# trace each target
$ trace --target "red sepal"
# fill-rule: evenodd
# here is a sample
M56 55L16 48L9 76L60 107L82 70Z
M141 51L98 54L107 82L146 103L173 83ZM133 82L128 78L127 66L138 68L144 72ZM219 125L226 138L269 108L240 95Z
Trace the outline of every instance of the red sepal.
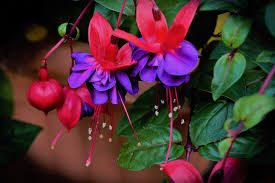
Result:
M166 21L165 17L162 12L158 9L160 17L161 18L157 21L155 20L153 15L153 11L152 11L154 6L158 7L157 6L153 0L139 0L137 6L136 14L136 18L137 24L144 40L149 43L161 43L164 39L166 36L168 30Z
M193 165L186 161L182 160L175 160L171 161L166 164L162 164L160 165L171 178L175 183L203 183L203 180L200 174L196 168Z
M57 108L57 112L58 116L59 119L62 123L67 129L68 131L76 125L80 119L81 115L81 99L75 91L75 90L68 87L68 86L63 89L63 90L65 97L65 99L63 105L59 108Z
M89 92L89 91L86 86L86 84L83 84L82 86L76 89L75 90L78 95L81 99L83 101L87 103L92 107L95 109L96 105L92 102L91 95Z

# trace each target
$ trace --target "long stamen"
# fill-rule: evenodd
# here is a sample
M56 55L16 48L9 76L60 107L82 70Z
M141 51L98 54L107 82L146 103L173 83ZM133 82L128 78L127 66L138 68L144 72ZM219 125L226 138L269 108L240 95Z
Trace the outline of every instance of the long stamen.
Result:
M172 141L173 125L173 113L172 109L173 111L172 107L173 109L172 105L172 101L171 90L169 87L170 106L170 111L172 115L171 119L170 120L170 135L169 142L168 151L166 156L165 163L166 165L168 162L168 160L171 148Z
M88 138L89 141L92 140L92 136L91 136L93 124L93 122L98 112L99 107L97 105L94 111L94 114L93 114L89 129L88 130L89 133L87 134L89 135Z
M111 105L110 118L111 128L112 126L110 135L109 139L109 142L112 142L112 140L114 129L114 116L113 105Z
M179 115L182 122L183 120L181 119L183 119L181 115L179 104L177 92L176 86L174 89L177 105L177 108L179 112Z
M57 135L53 141L51 145L51 149L54 150L55 146L56 143L62 134L65 128L66 127L62 126Z
M90 165L91 161L91 159L93 151L96 138L96 136L98 128L100 114L101 106L100 106L97 113L98 113L97 116L97 120L95 128L95 131L93 135L93 139L91 147L89 156L87 161L86 162L86 166L88 167Z
M119 92L118 92L120 99L126 114L132 129L133 130L135 135L138 142L138 146L142 145L141 144L140 142L137 134L136 131L135 131L131 121L128 113L124 103L121 96Z

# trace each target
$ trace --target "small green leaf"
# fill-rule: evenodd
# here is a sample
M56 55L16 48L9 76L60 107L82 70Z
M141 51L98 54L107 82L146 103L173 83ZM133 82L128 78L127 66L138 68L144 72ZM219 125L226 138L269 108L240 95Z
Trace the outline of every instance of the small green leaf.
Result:
M235 6L234 5L234 4L226 0L206 0L204 1L203 1L201 6L199 10L202 11L228 11L236 13L239 11L239 8Z
M2 120L1 123L0 132L1 136L0 141L0 164L6 164L12 161L15 161L23 157L32 143L35 138L41 130L42 128L38 126L27 123L22 122L15 120Z
M230 146L231 142L231 138L225 138L227 139L223 139L223 140L219 142L218 149L221 156L222 157L224 157L227 151Z
M58 30L59 35L62 37L64 37L67 33L68 35L70 31L73 26L73 24L71 23L61 23L63 24L59 25ZM80 36L80 31L78 27L76 27L76 28L73 32L71 36L72 36L73 40L78 40Z
M246 158L250 159L254 157L256 155L263 151L263 149L267 146L263 143L262 138L261 138L253 136L249 136L247 135L242 137L238 137L234 143L231 150L229 154L230 157L242 158ZM203 157L210 160L217 161L218 161L224 158L224 157L225 156L220 154L219 149L220 146L220 150L223 145L220 145L220 143L224 143L224 148L223 153L224 155L224 151L227 150L228 142L227 143L225 139L225 142L218 142L210 144L204 146L199 149L199 154Z
M121 167L136 171L142 170L146 168L150 168L152 165L164 163L167 153L170 134L170 127L165 127L153 125L149 125L144 128L137 131L141 143L141 147L137 145L137 141L134 135L130 136L127 142L123 146L120 151L118 159L118 163ZM174 144L182 141L182 137L180 133L175 129L173 129L173 137L169 160L173 160L177 158L182 155L184 151L184 146Z
M107 0L95 0L96 2L109 9L117 12L120 12L123 1L119 0L111 0L113 1ZM126 1L125 7L123 13L123 14L131 16L134 16L135 14L135 7L133 1Z
M255 61L259 62L270 63L274 64L275 62L275 51L273 50L265 50L261 52L257 58L257 60Z
M216 100L228 89L241 78L246 66L246 62L245 58L242 54L238 53L236 53L233 58L232 61L229 57L228 54L223 55L217 62L215 65L214 70L214 75L211 86L212 91L213 99Z
M190 135L192 143L197 147L198 146L209 144L209 143L218 141L226 137L227 133L224 128L224 123L226 119L231 117L232 116L232 112L233 104L227 102L223 100L219 100L219 101L211 103L206 104L208 105L203 106L199 106L199 108L196 108L192 117L192 119L190 123Z
M13 92L11 84L8 77L7 76L0 68L0 83L1 87L0 96L0 101L1 105L0 110L0 118L6 118L8 119L12 117L13 111Z
M275 26L274 22L275 18L275 2L271 2L271 3L267 5L265 16L265 22L268 28L268 29L272 35L273 36L275 37Z
M230 46L233 48L238 48L245 40L250 30L250 29L252 22L250 19L239 16L235 16L233 15L228 18L225 23L222 30L222 39L226 45Z
M262 95L255 94L255 95L243 97L236 102L233 109L233 120L236 121L245 121L245 123L244 123L247 128L251 128L260 122L266 114L274 109L275 109L275 98L270 96Z

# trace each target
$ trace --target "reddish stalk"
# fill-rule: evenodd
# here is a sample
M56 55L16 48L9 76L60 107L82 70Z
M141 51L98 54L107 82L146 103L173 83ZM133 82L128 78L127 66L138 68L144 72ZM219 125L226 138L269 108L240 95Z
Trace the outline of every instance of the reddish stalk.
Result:
M117 23L116 28L117 29L118 29L121 21L122 16L126 2L126 0L123 0L122 6L120 12Z
M159 86L159 82L157 80L156 85L156 104L158 107L159 109L160 105L159 101L160 99L159 100L158 90Z
M109 142L113 142L112 141L114 130L114 116L113 105L111 105L110 118L112 120L110 120L112 128L110 135Z
M92 143L90 152L87 162L86 160L86 164L87 168L89 166L91 162L91 158L93 153L94 146L96 138L96 136L98 128L100 114L101 106L99 106L99 109L97 113L98 113L97 116L97 120L95 128L95 131L93 135Z
M180 113L179 104L177 92L176 86L174 89L177 105L177 106L180 118L182 121L181 111Z
M133 126L130 118L124 103L122 98L119 92L118 92L120 99L126 114L132 129L133 130L135 135L138 142L138 146L142 145L140 143L140 141L136 132Z
M169 142L168 151L166 156L165 163L166 165L168 162L169 156L171 148L172 141L173 127L173 110L172 99L171 90L169 87L170 106L170 110L172 115L170 121L170 133Z
M65 128L62 124L62 126L60 130L57 135L53 141L51 145L51 149L54 150L55 146L56 143L62 134Z
M275 72L275 63L272 68L265 81L264 82L264 83L261 88L258 94L261 95L264 93L272 78Z
M72 55L73 51L72 43L72 39L71 38L67 41L69 42L70 52L71 54L69 55ZM70 73L72 72L72 69L74 65L74 60L71 56L71 64Z
M70 31L69 34L67 34L62 38L60 40L56 45L52 47L48 53L46 54L42 60L42 65L45 66L46 61L49 56L60 46L63 42L71 37L71 35L80 21L87 10L93 1L94 0L90 0L89 2L83 10L77 19Z

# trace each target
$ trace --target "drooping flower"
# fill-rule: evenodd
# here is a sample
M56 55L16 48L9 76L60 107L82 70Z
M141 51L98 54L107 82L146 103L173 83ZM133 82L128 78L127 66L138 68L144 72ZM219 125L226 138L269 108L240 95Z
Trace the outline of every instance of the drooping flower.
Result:
M122 38L132 43L131 45L133 52L131 57L139 62L134 67L131 75L136 76L139 74L140 79L144 81L153 82L158 78L166 87L170 87L177 86L183 83L187 83L189 80L189 73L195 69L198 63L198 58L199 54L195 47L189 42L184 39L186 35L199 4L201 0L192 0L185 5L179 12L175 18L170 28L168 29L165 17L154 1L155 0L139 0L137 5L136 16L136 21L142 36L142 38L140 39L124 31L117 29L114 31L114 35L120 38Z
M47 68L40 68L39 72L39 76L40 80L38 81L33 82L28 90L27 94L27 98L30 104L34 107L40 110L44 111L45 115L46 114L50 111L62 105L64 100L64 97L62 87L58 81L54 79L49 79L48 72Z
M131 54L132 50L129 44L125 44L122 48L118 49L118 38L111 35L113 31L110 25L104 17L97 12L96 12L90 22L89 27L89 43L92 55L85 53L75 52L71 55L75 60L76 65L71 69L73 71L68 80L70 87L77 88L86 82L86 84L91 94L93 102L96 104L103 104L110 100L114 105L121 101L119 95L123 96L128 92L131 94L138 94L138 80L132 77L129 77L125 69L137 62L131 60Z
M57 141L63 132L64 131L64 127L66 127L69 132L73 127L75 127L80 120L84 117L92 116L94 114L95 104L92 102L90 94L84 83L84 85L76 89L70 88L72 87L67 86L63 88L64 96L64 101L63 105L57 108L57 113L58 117L62 124L62 127L56 137L52 143L51 148L54 149L54 147Z
M196 168L190 163L186 161L182 160L174 160L172 161L171 161L166 164L162 164L160 165L162 169L164 169L166 173L170 176L174 183L203 183L203 180L200 174Z

